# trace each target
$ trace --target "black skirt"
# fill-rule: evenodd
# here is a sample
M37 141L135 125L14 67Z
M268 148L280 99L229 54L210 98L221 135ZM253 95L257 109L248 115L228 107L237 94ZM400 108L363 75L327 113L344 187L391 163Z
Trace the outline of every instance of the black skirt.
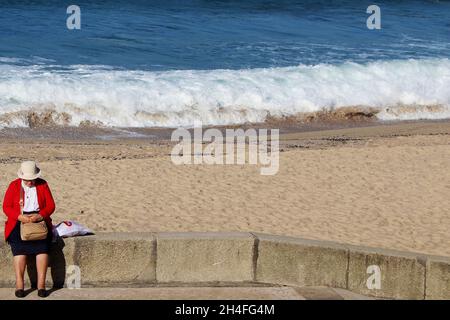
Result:
M21 222L17 221L15 228L12 231L7 240L7 241L11 247L12 253L14 256L21 255L33 255L45 253L48 253L50 246L52 238L52 233L50 229L46 239L41 240L27 241L22 241L20 233L20 228Z

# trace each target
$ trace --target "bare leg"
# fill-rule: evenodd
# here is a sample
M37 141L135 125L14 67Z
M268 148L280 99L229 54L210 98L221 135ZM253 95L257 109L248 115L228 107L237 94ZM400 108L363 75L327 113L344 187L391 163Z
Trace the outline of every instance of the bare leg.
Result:
M17 290L22 289L24 289L24 276L26 265L26 255L18 255L13 257L13 261L16 279L16 288Z
M45 284L46 276L48 265L48 254L39 254L37 255L36 256L36 263L38 279L37 288L40 289L45 289Z

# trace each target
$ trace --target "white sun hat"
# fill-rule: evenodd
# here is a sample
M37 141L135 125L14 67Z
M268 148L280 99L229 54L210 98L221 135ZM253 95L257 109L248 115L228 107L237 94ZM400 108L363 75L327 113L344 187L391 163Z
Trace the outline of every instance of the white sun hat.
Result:
M21 166L18 171L18 177L25 180L34 180L40 177L41 175L41 171L37 166L36 162L34 161L25 161L21 163Z

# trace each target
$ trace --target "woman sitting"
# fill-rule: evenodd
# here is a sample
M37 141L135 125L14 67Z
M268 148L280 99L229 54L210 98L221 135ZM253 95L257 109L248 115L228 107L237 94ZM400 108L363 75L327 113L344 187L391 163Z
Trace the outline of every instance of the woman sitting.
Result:
M55 211L55 204L49 187L46 181L40 178L41 172L34 161L26 161L22 163L18 173L19 178L11 182L5 194L3 205L3 211L8 217L5 228L5 239L10 245L12 250L14 267L16 279L16 287L15 296L21 298L25 296L24 287L24 275L26 267L27 255L36 255L37 279L37 287L39 297L47 297L47 292L45 286L46 276L49 258L48 254L52 236L52 225L50 216ZM23 241L21 235L21 224L35 223L43 220L46 222L48 232L46 239L40 240L33 240Z

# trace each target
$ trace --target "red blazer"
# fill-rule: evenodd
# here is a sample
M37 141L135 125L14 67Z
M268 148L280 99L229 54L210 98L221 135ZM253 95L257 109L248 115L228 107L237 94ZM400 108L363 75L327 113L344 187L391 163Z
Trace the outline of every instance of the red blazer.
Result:
M16 225L20 214L20 197L21 179L19 178L11 182L5 194L3 202L3 210L8 218L5 224L4 236L6 241ZM44 218L50 231L52 230L52 221L50 217L55 209L55 203L48 185L46 181L40 178L35 180L38 202L40 210L39 214Z

